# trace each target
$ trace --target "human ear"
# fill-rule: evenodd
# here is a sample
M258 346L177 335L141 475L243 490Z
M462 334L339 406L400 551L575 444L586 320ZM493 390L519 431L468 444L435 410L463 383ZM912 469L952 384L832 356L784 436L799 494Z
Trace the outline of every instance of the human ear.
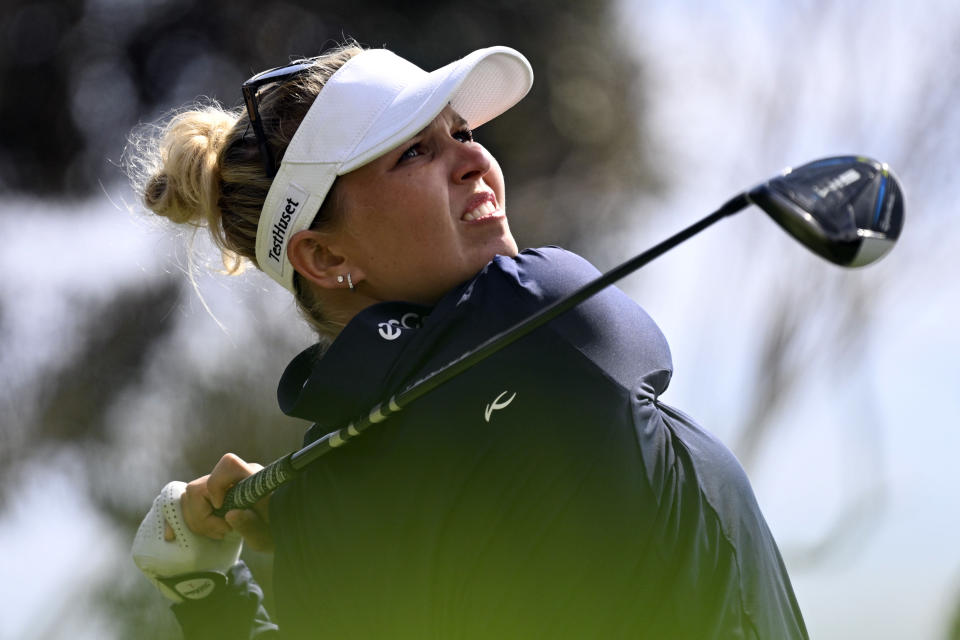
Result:
M351 273L353 282L359 282L364 276L356 268L352 269L347 259L333 250L329 234L317 231L305 230L292 235L287 250L288 258L296 271L304 278L322 288L329 289L341 289L344 285L337 279Z

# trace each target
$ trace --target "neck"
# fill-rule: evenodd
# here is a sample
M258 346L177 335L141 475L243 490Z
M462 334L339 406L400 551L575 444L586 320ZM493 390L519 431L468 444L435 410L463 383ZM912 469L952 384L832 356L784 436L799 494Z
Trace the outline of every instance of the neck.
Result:
M338 327L337 333L345 326L359 313L370 306L381 301L364 294L359 285L355 290L343 289L332 290L318 288L314 288L313 296L317 303L314 312L319 312L326 324Z

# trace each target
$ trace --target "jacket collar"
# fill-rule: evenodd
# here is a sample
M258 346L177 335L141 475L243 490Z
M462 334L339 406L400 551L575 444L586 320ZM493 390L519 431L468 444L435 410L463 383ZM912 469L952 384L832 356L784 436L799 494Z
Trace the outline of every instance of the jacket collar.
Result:
M391 373L418 333L424 319L431 311L430 307L404 302L384 302L364 309L351 320L324 353L321 345L315 345L303 351L289 364L281 378L278 390L278 399L281 410L288 415L316 422L321 434L343 426L384 399L393 389L388 388Z

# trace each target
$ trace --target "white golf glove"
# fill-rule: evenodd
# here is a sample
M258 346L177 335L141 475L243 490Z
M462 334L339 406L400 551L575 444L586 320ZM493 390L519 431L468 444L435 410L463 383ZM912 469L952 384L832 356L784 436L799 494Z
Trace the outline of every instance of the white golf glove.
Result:
M226 584L226 572L238 561L242 545L242 536L233 532L227 534L223 540L216 540L193 533L184 522L180 499L186 488L186 483L174 481L168 484L161 490L139 528L132 547L132 553L135 564L158 588L166 597L175 602L203 599ZM164 540L165 522L170 524L176 538L171 541Z

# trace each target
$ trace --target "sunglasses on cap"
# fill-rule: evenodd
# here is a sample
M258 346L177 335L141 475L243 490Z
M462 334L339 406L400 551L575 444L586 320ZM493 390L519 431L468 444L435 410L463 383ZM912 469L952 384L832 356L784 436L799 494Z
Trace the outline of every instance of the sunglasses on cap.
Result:
M243 83L241 87L249 119L255 133L266 174L270 178L275 177L278 167L270 150L260 117L258 101L260 96L313 67L314 61L307 61L270 69L256 74Z

